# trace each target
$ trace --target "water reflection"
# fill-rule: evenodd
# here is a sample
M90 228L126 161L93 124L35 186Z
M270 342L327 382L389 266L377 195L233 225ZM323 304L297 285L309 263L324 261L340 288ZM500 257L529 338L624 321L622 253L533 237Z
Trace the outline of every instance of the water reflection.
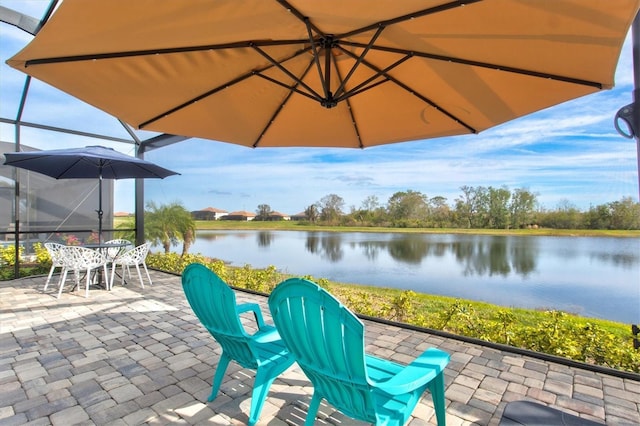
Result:
M191 251L222 259L234 265L250 264L259 267L273 265L292 274L310 275L339 281L406 289L427 293L469 298L509 306L532 307L550 307L625 322L637 322L640 303L640 293L637 283L640 261L640 238L497 236L454 234L428 234L286 231L244 231L199 231Z
M380 253L384 248L382 248L378 245L374 244L367 244L352 242L349 243L351 249L358 247L362 248L362 253L366 259L373 262L378 258Z
M487 240L468 242L468 248L463 251L467 256L457 258L457 261L463 265L463 276L477 275L482 276L508 276L512 270L512 260L509 255L509 251L505 240L500 238L491 238Z
M259 247L269 247L271 244L274 238L274 234L272 232L266 231L258 231L256 237L257 243Z
M312 254L317 255L330 262L335 263L341 261L344 255L344 252L342 248L342 234L338 233L325 233L327 234L312 232L308 232L305 246L308 252Z
M196 240L203 240L211 242L224 239L228 237L230 235L227 233L203 232L198 232L196 238Z
M513 240L506 237L482 237L478 238L470 237L465 240L455 239L448 241L431 241L423 235L413 234L407 234L395 237L387 241L378 239L355 242L351 242L347 245L352 249L358 248L368 260L374 261L379 257L381 252L387 252L394 261L412 265L419 265L427 258L431 257L436 258L451 256L462 266L463 276L509 276L512 272L525 277L536 270L536 259L539 251L535 239L525 239ZM322 235L309 233L306 242L306 249L312 254L320 255L331 262L339 262L343 257L341 246L342 239L340 234Z
M619 253L600 252L591 254L591 259L600 261L601 262L609 262L617 266L622 267L628 269L632 268L636 266L638 262L638 256L630 253Z
M539 248L536 240L531 239L531 241L524 240L515 245L510 246L510 256L513 261L511 263L516 273L524 277L526 277L537 270L537 264L536 260L539 254Z
M463 273L466 276L476 275L481 276L501 276L505 277L514 272L524 277L535 271L537 267L538 248L535 239L513 239L506 237L494 236L492 237L482 237L469 240L455 242L452 249L458 262L464 266Z
M343 259L344 253L342 247L342 239L341 234L332 233L327 235L326 235L321 238L321 256L331 262L337 262Z
M394 239L388 243L388 247L387 248L390 255L394 260L404 263L413 264L420 264L424 258L428 255L430 244L423 238L419 235L404 235L400 238Z
M553 257L569 262L577 259L586 247L589 259L627 269L637 268L640 258L635 252L636 242L629 243L629 247L616 247L617 252L580 240L500 236L468 235L458 235L438 236L423 234L372 234L362 238L353 238L353 234L336 232L303 232L304 246L307 252L331 263L340 263L345 257L345 249L356 252L365 260L375 263L382 255L387 255L396 262L408 265L418 266L429 258L450 258L460 265L461 273L467 277L473 276L506 277L513 274L526 278L537 271L541 249L538 245L543 244L547 253L553 252ZM197 239L212 242L220 241L231 236L242 240L255 235L257 248L268 248L274 245L276 240L284 236L278 232L268 231L236 232L214 232L198 232Z

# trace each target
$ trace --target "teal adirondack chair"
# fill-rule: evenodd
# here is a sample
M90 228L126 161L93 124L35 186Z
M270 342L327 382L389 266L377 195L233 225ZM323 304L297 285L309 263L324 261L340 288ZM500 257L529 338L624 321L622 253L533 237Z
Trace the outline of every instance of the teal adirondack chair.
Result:
M222 353L215 372L211 394L207 401L213 401L217 395L228 365L232 360L245 368L256 370L248 425L253 425L257 422L270 387L276 377L293 364L294 359L282 341L275 327L265 324L258 304L248 303L237 305L234 291L221 279L204 265L193 263L186 267L182 275L182 285L187 299L198 319L222 347ZM251 335L246 332L241 322L240 314L253 311L259 330Z
M352 312L326 291L309 280L294 278L282 282L272 292L268 301L274 322L282 338L313 385L314 390L305 424L309 426L313 424L322 398L327 401L347 416L377 425L405 425L426 388L431 393L439 426L445 426L445 400L443 370L450 360L449 354L434 348L428 349L409 365L405 366L367 354L365 350L364 325Z

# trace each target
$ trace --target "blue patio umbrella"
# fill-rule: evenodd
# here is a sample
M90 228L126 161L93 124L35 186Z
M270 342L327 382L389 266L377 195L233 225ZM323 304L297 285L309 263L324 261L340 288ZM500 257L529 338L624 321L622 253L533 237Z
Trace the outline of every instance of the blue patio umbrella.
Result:
M25 152L5 153L6 160L4 164L40 173L58 179L70 179L97 178L99 182L99 204L97 212L99 219L98 236L102 242L102 179L150 178L164 178L178 173L164 168L148 161L126 155L107 147L99 146L86 146L88 147Z

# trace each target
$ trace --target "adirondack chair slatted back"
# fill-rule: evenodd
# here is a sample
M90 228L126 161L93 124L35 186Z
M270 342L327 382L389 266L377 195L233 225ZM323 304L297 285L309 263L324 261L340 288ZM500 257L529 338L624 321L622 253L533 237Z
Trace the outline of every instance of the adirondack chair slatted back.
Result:
M236 312L236 299L234 291L214 273L201 274L195 273L183 274L184 282L183 286L186 297L194 312L202 324L212 335L220 345L225 353L245 368L257 369L257 358L250 341L250 336L246 333Z
M410 364L405 366L365 352L365 327L362 321L328 292L312 281L298 278L291 278L280 283L272 292L268 301L274 322L283 340L314 387L314 391L304 426L313 426L321 400L325 399L337 409L348 416L380 426L401 426L408 422L423 393L428 389L432 396L438 425L446 425L443 369L449 363L450 355L436 348L428 348Z
M293 278L285 281L276 288L269 299L270 309L279 332L291 352L296 355L296 360L316 389L331 403L340 407L345 414L375 423L375 418L370 414L375 411L365 363L364 324L335 298L314 284L305 280ZM345 399L351 401L349 409L345 409L342 403Z
M202 264L194 263L186 267L182 275L183 288L188 301L199 320L221 346L222 352L218 360L208 401L213 401L217 395L230 362L234 361L245 368L256 370L249 417L247 422L248 426L254 426L260 418L260 414L271 385L275 379L294 363L294 356L289 352L274 326L265 323L260 306L256 303L244 303L237 305L234 291L212 271ZM250 335L243 326L245 320L239 316L251 312L255 316L256 331Z

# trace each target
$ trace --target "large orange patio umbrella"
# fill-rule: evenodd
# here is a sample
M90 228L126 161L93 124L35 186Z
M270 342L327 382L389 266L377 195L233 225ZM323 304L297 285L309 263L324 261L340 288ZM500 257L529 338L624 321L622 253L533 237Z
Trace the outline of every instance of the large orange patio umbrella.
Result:
M368 147L382 144L478 132L559 103L612 87L621 47L639 7L640 0L399 0L162 0L112 0L106 1L64 0L30 44L6 62L10 65L105 111L136 128L257 147L295 146Z

